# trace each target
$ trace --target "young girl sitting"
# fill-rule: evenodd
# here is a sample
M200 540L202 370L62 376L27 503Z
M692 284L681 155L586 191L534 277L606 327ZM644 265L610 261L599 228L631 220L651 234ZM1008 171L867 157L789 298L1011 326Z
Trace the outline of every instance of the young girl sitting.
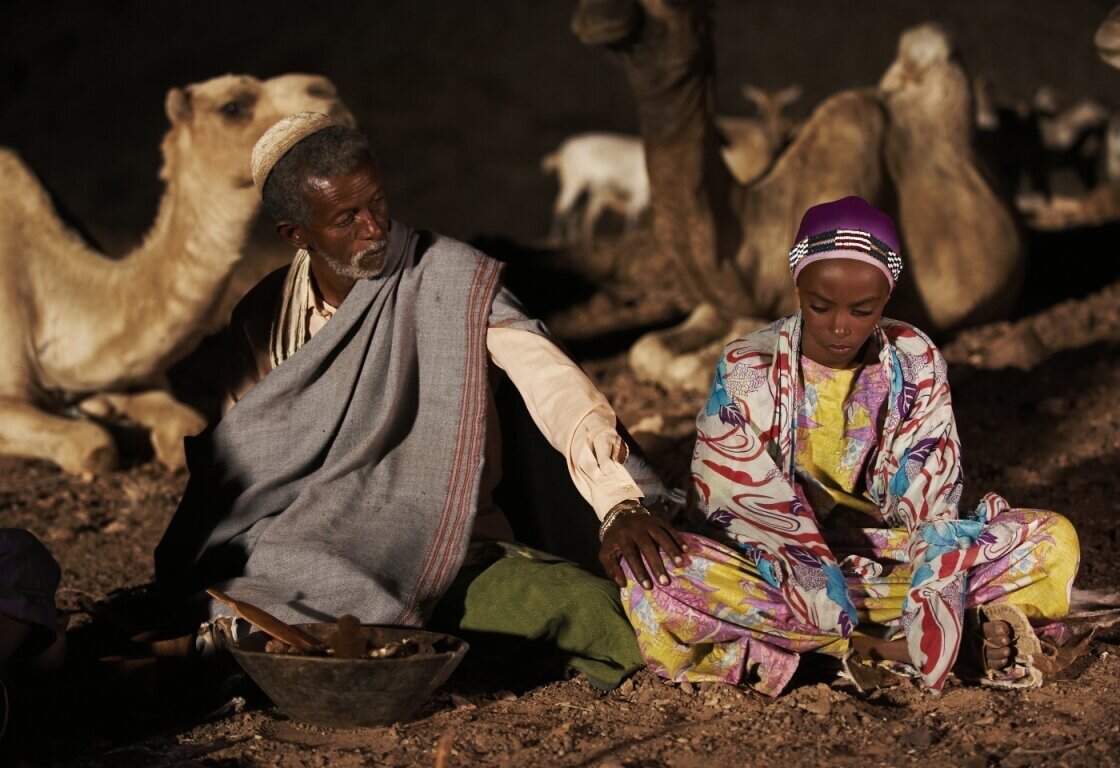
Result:
M1066 613L1080 554L1076 534L1066 518L1051 512L1013 508L999 495L988 494L974 511L959 515L963 475L945 362L930 340L916 328L881 316L903 266L897 235L890 218L861 199L852 197L812 207L805 215L789 259L801 311L728 345L716 369L710 397L697 419L698 435L693 457L689 533L678 534L687 557L668 547L665 563L647 563L657 582L640 570L624 591L624 603L649 667L671 680L738 682L775 696L788 684L802 653L813 651L839 657L854 671L856 659L888 661L913 671L932 689L940 689L952 670L1003 687L1036 687L1042 678L1033 661L1042 651L1038 637L1063 633L1052 621ZM606 532L605 549L613 537L632 538L650 520L634 517Z

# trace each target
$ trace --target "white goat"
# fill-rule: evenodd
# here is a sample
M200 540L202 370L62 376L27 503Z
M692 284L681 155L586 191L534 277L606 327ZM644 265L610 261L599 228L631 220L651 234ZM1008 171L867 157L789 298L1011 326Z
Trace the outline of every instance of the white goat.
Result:
M596 222L603 211L610 209L624 216L626 231L633 228L649 205L650 191L642 143L639 137L612 133L593 132L573 135L541 161L542 171L556 173L559 183L559 191L553 206L552 239L589 241L593 235ZM587 198L578 224L574 208L583 196Z
M650 194L643 147L639 137L613 133L593 132L573 135L541 161L542 171L558 175L559 190L553 206L553 219L550 239L571 242L578 238L586 242L592 238L597 221L604 211L611 210L623 216L626 232L634 227L649 206ZM717 124L725 142L721 155L732 172L742 183L762 174L789 139L793 129L792 121L781 114L785 107L800 98L802 88L798 85L772 91L745 84L742 89L743 97L757 105L758 117L716 117ZM585 201L581 218L577 216L575 209L583 197Z

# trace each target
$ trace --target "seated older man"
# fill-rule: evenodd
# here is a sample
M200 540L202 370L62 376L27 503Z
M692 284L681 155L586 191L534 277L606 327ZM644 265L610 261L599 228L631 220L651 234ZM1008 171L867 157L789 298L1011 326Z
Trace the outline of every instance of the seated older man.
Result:
M318 621L352 613L364 622L421 625L478 635L525 638L559 653L601 687L611 687L642 664L631 627L620 609L616 586L573 565L516 544L509 523L490 497L500 477L501 442L492 386L502 372L513 382L538 429L565 458L572 482L606 528L622 517L647 513L643 504L666 491L627 448L608 402L501 284L499 264L465 244L391 220L378 170L362 135L321 115L307 113L284 119L263 136L253 152L253 177L279 234L298 250L292 265L267 277L237 306L229 332L226 412L215 428L187 445L192 480L156 555L157 580L183 595L211 585L291 622ZM622 555L643 575L641 552L681 556L675 532L657 523L630 537L610 536L604 564L620 579L617 559ZM654 578L664 578L661 558L656 559ZM211 617L223 613L222 605L209 603Z

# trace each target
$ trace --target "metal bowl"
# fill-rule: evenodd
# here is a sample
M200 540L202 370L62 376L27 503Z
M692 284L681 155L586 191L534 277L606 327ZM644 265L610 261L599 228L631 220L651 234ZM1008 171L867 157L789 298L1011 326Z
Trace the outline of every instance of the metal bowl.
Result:
M453 672L469 648L465 641L450 635L411 628L362 625L361 632L374 644L381 645L413 638L422 645L430 644L436 651L397 658L371 659L340 659L329 657L266 653L262 649L269 638L261 632L254 632L229 649L243 669L283 713L298 721L328 727L360 727L385 725L409 718ZM335 624L310 623L297 625L322 641L339 629Z

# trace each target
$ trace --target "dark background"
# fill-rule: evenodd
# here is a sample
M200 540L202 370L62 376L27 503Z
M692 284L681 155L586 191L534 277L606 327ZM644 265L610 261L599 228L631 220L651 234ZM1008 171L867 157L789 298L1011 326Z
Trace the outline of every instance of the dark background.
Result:
M570 133L588 130L635 131L633 101L619 68L606 51L583 47L568 30L574 0L295 2L136 2L6 3L0 26L0 143L16 148L79 221L114 251L136 243L154 215L158 194L159 140L167 126L162 106L167 89L228 72L268 76L295 71L321 73L333 79L379 153L396 217L465 238L485 234L530 239L546 233L555 182L539 172L539 159ZM892 59L900 31L924 20L940 20L953 32L972 71L990 76L1004 100L1028 98L1041 83L1057 86L1071 99L1088 95L1112 107L1120 94L1120 74L1097 60L1091 39L1112 4L1106 0L928 0L729 0L716 3L719 110L732 115L750 112L738 91L743 81L771 88L799 81L806 91L792 113L802 117L822 98L845 87L874 84Z

